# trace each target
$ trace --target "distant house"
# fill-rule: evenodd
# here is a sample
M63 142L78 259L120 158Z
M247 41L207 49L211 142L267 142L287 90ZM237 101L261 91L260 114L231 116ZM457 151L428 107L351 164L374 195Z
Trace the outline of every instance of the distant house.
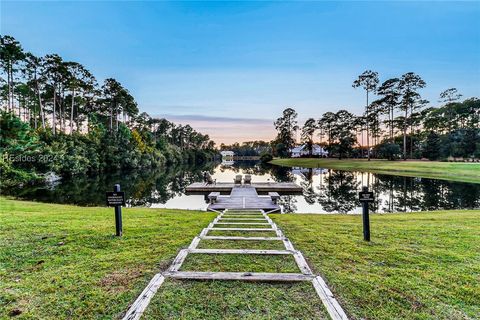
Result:
M310 154L309 150L306 144L295 147L289 151L291 151L291 157L295 158L309 156ZM328 155L328 151L327 151L319 145L315 144L312 147L312 156L314 156L327 157Z
M234 156L236 154L232 151L224 150L226 151L221 151L220 154L221 154L223 158L229 158Z

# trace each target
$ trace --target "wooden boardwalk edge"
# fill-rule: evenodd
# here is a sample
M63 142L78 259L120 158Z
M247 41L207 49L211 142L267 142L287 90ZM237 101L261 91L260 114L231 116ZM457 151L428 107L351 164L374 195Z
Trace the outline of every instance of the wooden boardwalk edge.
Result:
M295 282L310 281L332 320L348 320L347 316L322 277L318 275L314 275L302 253L296 250L290 241L264 211L252 212L237 210L222 212L215 211L219 214L207 227L202 230L198 236L194 237L187 249L180 250L167 271L155 275L125 314L122 320L135 320L140 319L153 297L166 278L170 278L182 280L222 280L272 282ZM244 272L210 272L188 271L179 271L188 254L240 254L263 255L292 255L301 273L266 273ZM201 240L246 240L269 241L282 241L286 250L248 249L197 249ZM274 231L277 237L218 236L210 236L206 235L211 231ZM272 229L266 228L218 228L214 226L223 224L270 225ZM238 220L262 220L262 223L229 222L225 219ZM248 214L255 215L259 219L249 218ZM242 218L235 218L237 214Z
M146 287L139 296L134 302L124 316L122 320L138 320L143 314L150 302L150 301L157 291L159 287L164 283L165 277L159 273L154 276Z
M264 273L242 272L207 272L185 271L177 271L175 272L170 272L164 273L164 276L171 278L180 279L207 280L232 280L255 281L272 281L289 282L308 281L312 281L314 277L313 275L307 275L299 273Z

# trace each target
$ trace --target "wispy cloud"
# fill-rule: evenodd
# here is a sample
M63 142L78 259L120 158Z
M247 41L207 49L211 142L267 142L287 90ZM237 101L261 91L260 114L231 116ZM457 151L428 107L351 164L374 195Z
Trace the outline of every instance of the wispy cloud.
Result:
M154 117L167 119L175 123L184 124L189 124L195 129L210 136L217 144L223 143L230 144L236 142L241 142L255 140L271 140L275 135L275 131L273 125L273 121L268 119L249 118L229 117L220 117L201 115L174 115L165 114L161 115L155 115Z

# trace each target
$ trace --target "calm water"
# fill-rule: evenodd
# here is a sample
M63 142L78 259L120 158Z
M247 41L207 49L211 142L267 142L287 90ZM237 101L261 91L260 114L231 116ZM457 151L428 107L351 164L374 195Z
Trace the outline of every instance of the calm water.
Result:
M377 212L406 212L443 209L480 208L480 184L463 183L440 180L385 175L324 169L286 168L274 166L266 166L256 162L243 161L230 164L215 164L199 167L179 167L153 172L136 172L120 175L105 175L92 178L78 178L61 181L52 185L44 186L26 187L20 190L2 190L3 193L26 199L39 201L85 205L104 205L104 192L112 189L115 183L120 183L127 196L128 206L143 206L159 208L205 209L207 205L203 195L185 195L185 187L194 181L202 181L202 171L208 170L217 181L230 182L236 174L252 174L252 182L271 181L293 181L303 187L303 195L282 196L281 203L284 212L313 213L359 213L361 209L357 197L362 185L367 185L376 193L376 201L371 207Z

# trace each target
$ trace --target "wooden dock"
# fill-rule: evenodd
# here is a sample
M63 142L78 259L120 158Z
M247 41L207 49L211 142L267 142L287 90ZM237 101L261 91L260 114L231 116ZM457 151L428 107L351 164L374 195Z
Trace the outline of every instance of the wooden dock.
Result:
M213 184L209 184L198 182L187 186L186 191L187 194L207 194L211 192L220 192L223 194L230 194L233 188L240 187L246 187L250 186L254 188L258 194L266 194L269 192L276 192L280 194L302 194L302 188L296 184L292 182L257 182L250 185L237 185L239 184L221 182Z
M275 202L278 197L278 193L295 192L302 188L292 183L257 183L248 185L222 183L208 185L199 183L188 186L187 190L206 194L211 193L210 198L213 202L208 206L208 210L218 212L218 216L194 238L188 248L182 248L168 269L155 275L147 286L134 302L124 316L122 320L139 320L155 294L166 278L171 278L186 281L193 280L236 281L293 282L310 281L332 320L348 320L347 316L321 276L313 273L302 253L296 249L282 231L268 215L268 213L280 211L280 206ZM298 272L294 273L281 272L273 273L260 273L249 270L240 270L233 272L219 272L188 270L183 270L182 265L189 254L197 255L206 254L221 255L225 254L230 255L240 254L245 255L291 255L298 266ZM225 248L215 247L207 249L198 248L199 242L205 240L221 243L226 240L231 241L242 241L249 240L258 242L273 241L283 242L285 250L274 250L254 248ZM269 196L258 196L257 189L274 193ZM252 236L252 232L260 231L272 236ZM227 233L232 231L241 232L241 236L232 236ZM228 195L220 195L219 192L228 192ZM208 235L214 231L217 235Z
M272 201L271 197L267 196L259 196L254 186L246 185L239 185L232 188L229 195L220 195L215 202L210 204L207 208L208 211L221 211L229 209L258 210L263 210L267 212L280 212L281 210L280 206Z
M311 282L315 291L322 302L331 319L336 320L348 320L347 316L322 277L313 273L302 253L295 249L293 245L283 232L268 215L265 211L256 210L247 211L241 208L223 211L197 236L192 241L188 248L181 249L168 269L155 275L150 282L124 315L123 320L137 320L141 318L153 297L166 278L170 278L185 281L197 280L210 281L239 281L262 282ZM294 273L281 272L271 273L251 272L251 270L238 270L230 272L222 272L183 270L182 266L188 255L203 255L201 254L220 255L260 255L264 256L275 255L284 255L293 257L298 267L298 272ZM282 242L285 248L281 250L275 250L252 248L223 248L215 247L207 249L198 248L200 242L205 240L220 243L225 240L234 241L252 240L257 242L276 241ZM224 228L224 222L231 223L231 219L236 219L236 223L245 224L243 218L232 218L235 216L245 217L250 216L255 216L256 221L262 220L269 228L262 229L244 228ZM208 236L209 231L226 232L230 230L241 230L245 232L244 236ZM254 195L255 188L251 187L244 188L236 186L232 191L232 195ZM277 236L267 237L260 237L250 236L249 231L266 230Z

